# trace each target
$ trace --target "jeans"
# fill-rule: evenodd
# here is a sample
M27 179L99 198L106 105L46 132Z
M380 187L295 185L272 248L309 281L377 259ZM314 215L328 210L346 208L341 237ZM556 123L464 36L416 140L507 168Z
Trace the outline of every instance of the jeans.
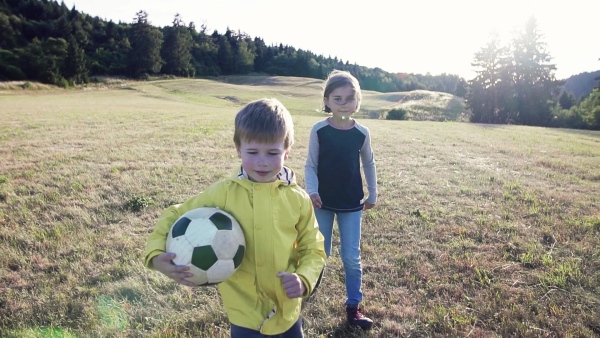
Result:
M300 318L292 327L285 332L277 335L264 335L259 332L261 331L254 330L247 328L241 327L230 323L230 338L262 338L266 337L277 338L303 338L302 325L302 318Z
M362 270L360 254L361 222L362 211L348 212L337 212L321 209L315 209L315 214L320 230L324 237L324 244L327 257L329 257L331 252L334 216L337 217L338 228L340 236L340 252L341 258L345 272L345 281L347 296L346 305L356 306L362 301L363 295L361 288L362 280Z

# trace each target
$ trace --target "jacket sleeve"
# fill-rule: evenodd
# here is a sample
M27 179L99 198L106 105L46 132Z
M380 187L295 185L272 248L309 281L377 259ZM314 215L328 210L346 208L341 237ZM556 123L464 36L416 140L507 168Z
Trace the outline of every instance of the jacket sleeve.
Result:
M298 233L297 245L298 253L298 263L296 272L302 280L306 288L305 297L311 294L314 289L320 274L325 265L326 259L326 255L324 249L324 236L319 232L318 224L315 217L311 200L305 194L302 207L300 220L296 226Z
M165 252L166 241L171 225L180 217L181 213L180 209L181 205L175 205L166 209L159 218L152 232L147 239L146 246L144 252L144 265L148 268L153 269L152 262L153 258Z
M222 207L215 202L220 199L215 198L217 195L218 185L213 185L203 192L189 199L183 203L171 206L164 211L158 219L151 234L149 236L147 240L143 256L145 266L150 269L153 269L152 263L152 259L166 251L166 243L169 231L171 227L180 216L190 210L201 207Z

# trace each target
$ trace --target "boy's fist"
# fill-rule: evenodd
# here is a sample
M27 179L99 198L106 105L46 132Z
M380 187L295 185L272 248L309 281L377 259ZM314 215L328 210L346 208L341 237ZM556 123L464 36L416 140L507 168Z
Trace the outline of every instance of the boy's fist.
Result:
M302 296L305 291L305 287L302 281L297 274L293 273L283 272L279 272L277 275L280 279L285 290L286 294L289 298L297 298Z

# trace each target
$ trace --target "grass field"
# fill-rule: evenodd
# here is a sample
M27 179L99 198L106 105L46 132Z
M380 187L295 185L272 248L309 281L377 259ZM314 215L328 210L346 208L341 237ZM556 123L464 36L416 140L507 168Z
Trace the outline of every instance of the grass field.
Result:
M303 187L303 169L310 126L325 115L319 113L320 80L278 77L231 77L222 80L166 80L135 83L123 81L76 90L62 90L14 85L0 89L0 337L227 337L229 328L216 288L185 288L142 266L142 250L156 218L165 207L182 201L229 174L239 163L232 141L234 115L243 104L262 97L277 97L293 114L297 138L287 165L296 170ZM364 273L365 313L377 321L372 331L364 332L346 326L344 316L344 279L335 235L334 248L321 289L303 311L306 337L591 337L600 335L600 132L452 122L396 121L366 118L396 106L418 106L428 114L447 114L447 120L459 120L460 102L437 93L364 93L362 123L370 128L377 164L380 197L377 207L364 214L362 252Z

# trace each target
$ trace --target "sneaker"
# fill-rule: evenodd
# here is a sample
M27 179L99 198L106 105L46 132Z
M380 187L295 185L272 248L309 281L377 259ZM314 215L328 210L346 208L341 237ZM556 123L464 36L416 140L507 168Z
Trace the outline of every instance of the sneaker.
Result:
M370 329L374 322L363 314L362 315L361 308L357 306L356 307L348 306L346 308L347 318L350 325L354 325L358 326L363 329Z

